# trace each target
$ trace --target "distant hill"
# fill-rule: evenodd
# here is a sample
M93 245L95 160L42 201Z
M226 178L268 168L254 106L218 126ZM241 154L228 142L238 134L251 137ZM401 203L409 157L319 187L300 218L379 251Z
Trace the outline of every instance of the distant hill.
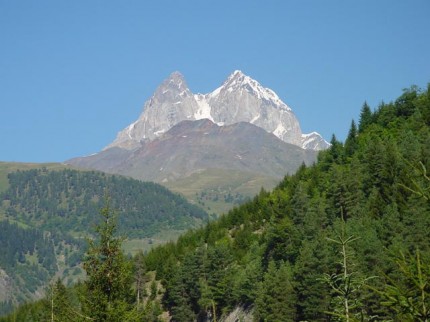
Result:
M59 171L52 171L45 169L30 170L13 172L8 175L9 183L9 188L0 195L6 217L46 230L53 230L78 234L89 233L103 203L103 195L108 194L111 199L111 206L119 212L120 232L128 237L145 237L150 236L162 229L168 227L179 229L186 229L196 220L207 220L207 214L199 208L190 204L182 197L157 184L93 171L87 172L67 169Z
M8 174L19 170L20 171L43 168L51 170L59 170L71 167L61 163L32 163L10 162L4 162L0 161L0 192L5 191L9 186Z
M65 169L63 165L51 165L38 167L34 165L1 163L0 177L4 177L0 196L0 220L1 230L0 247L5 250L0 257L0 294L11 294L0 298L5 310L9 307L7 303L14 303L40 296L48 280L57 273L73 281L82 274L78 265L85 249L85 238L91 237L101 208L105 201L103 196L108 195L112 209L118 211L119 223L119 233L129 240L150 240L161 233L165 236L174 236L187 229L199 226L208 220L208 216L201 208L190 204L182 197L157 184L93 171L81 171L70 169Z
M250 172L246 172L234 170L211 169L207 169L200 172L197 172L187 177L164 183L170 190L178 192L185 196L191 202L200 206L211 213L220 214L225 214L234 207L236 207L254 198L263 187L268 190L272 189L279 183L279 179L261 174L261 175Z

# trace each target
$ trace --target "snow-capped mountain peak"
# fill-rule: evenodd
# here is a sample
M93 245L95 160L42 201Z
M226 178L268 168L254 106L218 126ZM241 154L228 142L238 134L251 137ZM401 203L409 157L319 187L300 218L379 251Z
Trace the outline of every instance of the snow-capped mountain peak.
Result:
M318 150L322 150L326 149L330 147L330 144L326 141L323 138L318 132L313 132L306 134L302 134L302 148L307 149Z
M267 101L271 103L278 108L286 110L291 111L291 110L278 96L275 92L268 88L263 87L259 82L250 77L246 75L240 70L235 70L227 79L222 86L210 94L211 98L223 92L229 92L229 93L238 91L243 94L244 91L256 96L259 99Z
M315 136L303 138L299 123L293 112L271 89L263 87L260 83L236 69L216 90L208 94L193 94L188 87L184 78L179 72L172 73L157 89L152 97L146 102L142 113L138 119L119 133L115 141L106 148L115 147L133 149L140 146L141 140L152 140L162 135L175 125L184 120L193 120L208 119L220 126L229 125L240 122L248 122L264 129L286 142L302 147L318 150L320 145L309 143L313 140L326 142L319 136Z

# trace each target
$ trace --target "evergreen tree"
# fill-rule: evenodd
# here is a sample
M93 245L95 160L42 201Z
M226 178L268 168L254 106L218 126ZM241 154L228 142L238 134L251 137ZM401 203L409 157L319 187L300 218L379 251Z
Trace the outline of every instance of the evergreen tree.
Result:
M245 306L254 303L255 299L257 295L257 290L255 286L262 280L262 266L261 262L262 250L256 243L254 243L245 257L243 261L243 266L238 270L234 280L234 296L237 302Z
M334 294L334 309L330 314L341 319L341 321L351 322L366 321L367 315L363 308L361 290L369 278L361 278L357 272L353 270L354 265L352 259L352 253L351 244L359 238L352 235L348 235L346 231L346 224L342 215L341 217L340 228L334 239L328 237L327 240L340 246L340 258L338 271L333 273L324 275L324 279L332 289Z
M200 294L201 292L200 298L198 302L199 305L203 311L204 315L205 315L211 319L216 322L217 320L216 308L216 304L214 299L212 290L210 286L208 284L205 278L201 278L200 277L199 282Z
M360 115L360 119L359 123L358 132L361 133L372 123L372 113L370 108L366 101L362 107Z
M296 315L296 309L295 304L297 300L295 292L292 283L292 273L288 263L282 261L278 270L276 267L275 261L270 261L267 272L265 273L263 282L259 284L258 293L255 305L255 321L280 321L290 322L295 321Z
M115 216L110 208L109 201L110 200L106 199L106 205L101 209L100 213L102 220L96 228L97 235L97 240L89 240L89 246L83 266L87 274L86 286L82 304L84 314L96 321L119 321L124 320L131 308L130 304L131 296L131 287L132 279L130 263L126 260L121 249L122 239L115 235L117 225Z
M327 321L329 316L325 312L329 311L330 299L330 287L319 278L321 274L329 271L328 267L330 258L329 259L328 245L324 241L323 236L317 235L314 240L305 240L302 245L299 257L294 268L294 288L297 294L297 316L299 321Z
M420 251L416 250L415 255L406 256L403 254L396 260L399 270L402 274L399 280L390 279L386 285L384 290L380 292L382 299L381 304L390 308L396 317L396 321L415 321L426 322L430 321L430 261L423 260Z
M335 134L333 134L330 141L331 146L328 150L329 156L331 157L329 160L330 162L339 164L343 163L343 156L344 158L343 151L343 146L341 142L337 140Z
M57 279L55 283L51 284L47 292L47 297L44 301L45 308L43 311L44 316L42 320L52 321L50 322L59 321L79 321L79 314L78 310L73 308L69 296L68 291L60 279Z
M142 251L140 251L135 257L135 266L134 277L135 281L136 297L136 305L139 306L143 297L145 296L145 283L147 282L146 273L146 269L144 260L144 256Z
M355 151L358 147L358 141L357 139L358 131L354 120L352 120L350 128L345 143L345 152L347 156L351 156Z

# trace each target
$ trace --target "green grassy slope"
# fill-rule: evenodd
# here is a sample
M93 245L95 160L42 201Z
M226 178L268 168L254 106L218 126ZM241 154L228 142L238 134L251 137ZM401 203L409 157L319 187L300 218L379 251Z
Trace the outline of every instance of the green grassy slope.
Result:
M179 193L186 197L189 201L201 207L210 213L214 213L220 215L227 212L234 207L239 205L257 195L262 188L269 190L275 187L279 180L273 177L260 175L253 173L240 171L217 169L208 169L197 173L195 173L188 177L162 184L171 190Z

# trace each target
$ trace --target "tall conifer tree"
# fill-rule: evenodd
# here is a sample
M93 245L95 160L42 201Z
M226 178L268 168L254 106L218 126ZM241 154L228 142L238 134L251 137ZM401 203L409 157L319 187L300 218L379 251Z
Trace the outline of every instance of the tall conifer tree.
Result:
M126 260L121 249L122 238L115 236L117 225L115 216L110 208L108 197L106 199L105 207L101 209L100 214L102 218L100 224L95 228L98 235L96 240L89 240L89 248L83 265L88 277L85 283L86 289L82 305L84 314L96 321L119 321L124 320L130 310L132 276L130 263Z
M372 113L370 108L366 101L361 109L359 125L359 127L358 129L359 133L362 133L367 126L371 124L372 120Z

